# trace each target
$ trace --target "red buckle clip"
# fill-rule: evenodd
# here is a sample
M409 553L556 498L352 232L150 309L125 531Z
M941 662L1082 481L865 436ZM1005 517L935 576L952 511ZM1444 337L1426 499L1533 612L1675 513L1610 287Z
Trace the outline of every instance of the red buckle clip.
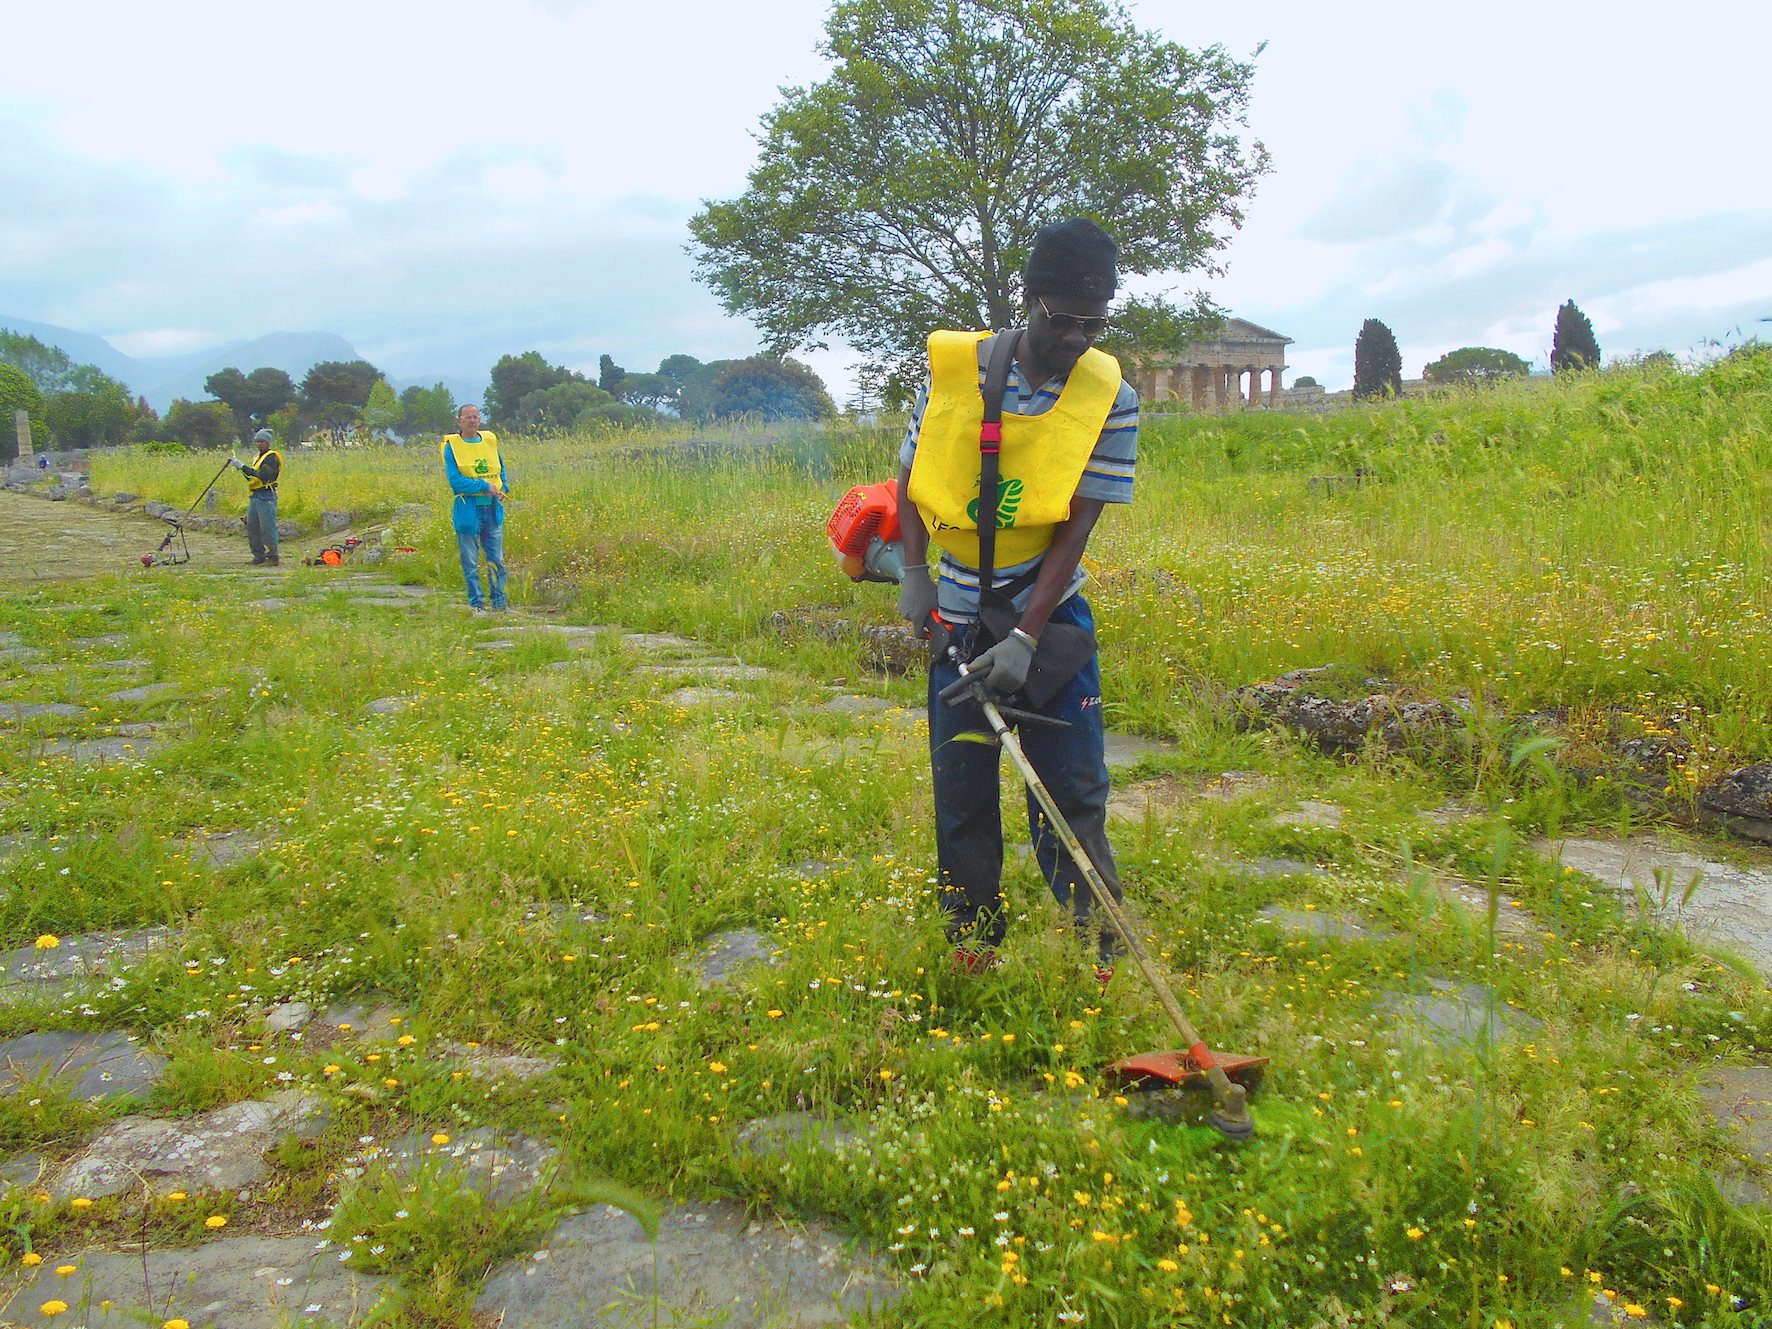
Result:
M981 450L990 451L998 450L1002 436L1002 429L1001 422L981 422L980 434ZM982 445L991 445L988 449Z

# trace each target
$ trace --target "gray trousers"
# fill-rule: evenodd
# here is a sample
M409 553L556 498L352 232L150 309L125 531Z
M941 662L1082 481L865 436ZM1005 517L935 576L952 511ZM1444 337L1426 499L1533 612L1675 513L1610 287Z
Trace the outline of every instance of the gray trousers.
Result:
M277 526L277 496L275 490L257 490L250 494L246 523L247 533L254 561L276 563L280 562L279 541Z

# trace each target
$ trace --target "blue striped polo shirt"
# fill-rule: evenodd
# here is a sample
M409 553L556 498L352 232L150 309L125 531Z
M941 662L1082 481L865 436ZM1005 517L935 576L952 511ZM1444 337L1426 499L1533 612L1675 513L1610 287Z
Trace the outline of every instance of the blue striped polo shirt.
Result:
M1139 414L1137 392L1123 379L1098 441L1078 483L1075 496L1110 503L1130 503L1133 497ZM960 562L944 551L938 568L938 604L941 615L951 622L970 622L976 618L979 581L978 570ZM1056 402L1069 376L1055 378L1036 390L1030 388L1017 363L1011 363L1004 399L1003 412L1024 416L1044 415ZM900 462L907 470L912 466L930 389L926 383L917 399L901 449ZM1001 587L1040 563L1040 557L994 570L993 585ZM982 391L993 336L978 343L979 380ZM1088 576L1079 564L1061 598L1061 602L1078 592ZM1014 607L1022 611L1032 592L1031 585L1015 598Z

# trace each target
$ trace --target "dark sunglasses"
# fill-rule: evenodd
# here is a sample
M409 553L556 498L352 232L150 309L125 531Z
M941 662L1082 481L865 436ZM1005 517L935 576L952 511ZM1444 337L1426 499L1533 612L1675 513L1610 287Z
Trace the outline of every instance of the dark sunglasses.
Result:
M1110 319L1106 316L1079 316L1067 313L1054 313L1046 305L1042 297L1035 298L1051 327L1059 333L1078 331L1091 338L1100 336L1110 328Z

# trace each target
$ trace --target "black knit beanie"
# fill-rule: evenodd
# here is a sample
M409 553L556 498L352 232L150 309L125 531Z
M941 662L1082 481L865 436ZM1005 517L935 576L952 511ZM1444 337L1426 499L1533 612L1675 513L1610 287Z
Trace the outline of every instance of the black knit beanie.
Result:
M1037 232L1024 275L1024 289L1029 293L1104 300L1111 299L1117 288L1117 242L1094 222L1082 217L1045 225Z

